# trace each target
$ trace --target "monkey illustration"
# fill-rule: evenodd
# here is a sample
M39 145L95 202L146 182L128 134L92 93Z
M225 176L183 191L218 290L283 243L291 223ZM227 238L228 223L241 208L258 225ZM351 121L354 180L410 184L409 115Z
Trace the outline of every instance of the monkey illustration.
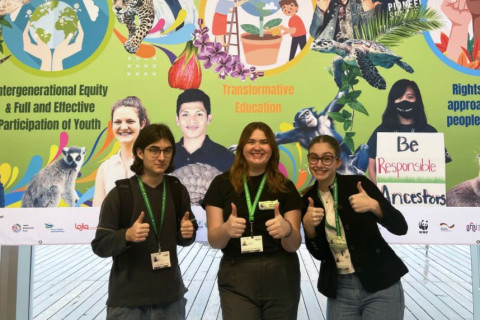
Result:
M340 174L361 174L363 175L368 166L368 146L365 144L360 145L354 153L350 149L346 143L343 143L343 138L334 126L334 120L328 116L328 112L338 112L343 108L344 104L337 104L337 100L347 93L343 91L339 91L334 98L325 108L322 112L318 113L311 107L302 109L295 114L293 125L295 129L285 132L280 132L275 134L277 144L284 144L288 143L299 142L303 148L308 149L310 143L316 136L323 135L329 135L333 137L340 143L342 164L338 171Z
M460 183L448 190L446 194L446 203L448 207L480 207L480 172L478 177ZM480 155L477 155L477 159L478 159L480 163Z
M75 181L84 160L85 148L75 147L66 147L62 149L63 154L63 158L47 166L34 176L28 185L22 197L22 207L57 207L63 197L68 206L73 207L79 199L75 190Z

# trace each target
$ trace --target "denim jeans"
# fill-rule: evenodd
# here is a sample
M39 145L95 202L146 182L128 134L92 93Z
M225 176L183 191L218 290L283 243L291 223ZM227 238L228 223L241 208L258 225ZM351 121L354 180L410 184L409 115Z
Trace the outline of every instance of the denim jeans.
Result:
M405 306L403 289L400 280L387 288L376 292L369 292L364 289L357 275L355 273L344 275L338 275L337 282L337 299L328 298L327 305L327 320L400 320L404 318L404 312Z
M185 320L185 308L187 299L183 297L178 300L170 303L166 303L136 307L108 307L106 320L128 320L132 319L139 320Z

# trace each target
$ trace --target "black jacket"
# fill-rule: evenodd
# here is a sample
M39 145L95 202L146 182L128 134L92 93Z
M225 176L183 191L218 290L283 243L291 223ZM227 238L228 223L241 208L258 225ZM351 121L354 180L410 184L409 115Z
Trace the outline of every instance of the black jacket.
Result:
M379 223L393 234L400 235L406 234L408 226L402 214L389 203L375 185L364 176L352 175L345 176L337 174L339 215L343 225L352 263L359 278L366 291L373 292L386 288L399 280L408 270L405 265L381 236L377 223ZM325 218L316 228L317 237L313 239L305 239L306 247L314 257L322 261L318 283L318 290L327 297L335 298L337 289L337 267L327 241L325 230ZM369 196L378 201L383 212L383 217L380 221L372 212L360 213L355 213L348 200L349 196L359 193L357 186L358 181L362 181L362 186ZM306 212L309 204L308 198L311 197L314 201L314 206L324 208L317 192L317 181L312 188L303 196L304 206L302 213L302 219Z

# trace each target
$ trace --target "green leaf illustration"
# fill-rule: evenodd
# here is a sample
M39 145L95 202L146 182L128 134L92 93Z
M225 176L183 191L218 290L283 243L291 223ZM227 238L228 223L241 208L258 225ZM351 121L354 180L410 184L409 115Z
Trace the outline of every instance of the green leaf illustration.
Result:
M349 106L354 110L358 111L368 116L369 115L367 110L365 108L360 102L356 101L351 101L347 102L348 107Z
M275 27L276 27L281 24L282 20L283 19L278 18L277 19L273 19L267 22L267 24L266 22L264 26L265 30L267 28L271 29Z
M258 34L260 33L260 29L257 27L251 24L242 24L241 27L243 30L251 34Z
M328 112L327 115L332 118L336 121L340 122L344 122L345 120L345 119L342 114L343 113L335 112Z

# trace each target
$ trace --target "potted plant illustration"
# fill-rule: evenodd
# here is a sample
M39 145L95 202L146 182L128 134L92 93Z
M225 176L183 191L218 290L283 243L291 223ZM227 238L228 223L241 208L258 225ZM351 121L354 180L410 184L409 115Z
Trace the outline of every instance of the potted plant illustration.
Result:
M277 0L250 0L241 7L248 13L259 18L259 22L258 26L251 24L242 24L241 28L246 32L241 34L241 42L245 56L246 62L251 65L260 66L275 64L277 60L282 38L280 32L276 32L277 28L281 23L283 19L273 19L266 22L264 18L277 12L280 8Z

